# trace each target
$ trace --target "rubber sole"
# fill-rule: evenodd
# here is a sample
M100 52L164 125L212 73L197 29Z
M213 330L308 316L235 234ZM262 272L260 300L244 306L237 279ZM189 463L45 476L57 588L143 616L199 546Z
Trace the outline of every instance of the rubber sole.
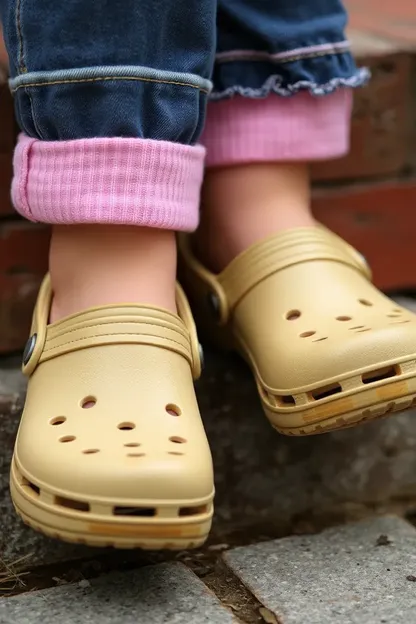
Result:
M416 361L415 356L403 362L392 362L375 367L370 371L358 372L342 380L332 380L303 393L297 392L292 395L279 397L265 392L257 377L255 367L240 345L236 350L249 366L255 378L263 410L275 430L284 435L297 436L315 435L352 427L387 415L394 412L404 411L416 403ZM289 400L287 407L271 409L269 404L272 400L280 405Z
M40 490L38 494L22 475L13 460L11 471L10 484L12 500L17 513L28 526L50 537L67 542L99 547L110 547L127 549L138 548L149 550L176 550L196 548L200 546L206 541L211 527L213 511L212 496L204 503L200 501L187 501L185 507L182 501L181 506L173 504L158 507L165 509L165 517L114 516L109 513L102 514L67 509L51 502L55 498ZM190 509L197 510L197 506L204 512L178 518L177 512L181 509ZM107 504L108 509L112 509L111 505ZM126 510L131 508L126 506Z
M336 416L317 423L300 427L292 428L287 427L283 428L273 424L273 415L265 412L275 430L282 434L290 436L298 436L315 435L350 428L371 421L387 417L393 413L401 412L415 405L416 405L416 393L415 395L403 397L394 401L379 403L364 410L360 409L340 416Z
M264 391L257 374L256 368L243 344L224 327L208 327L203 326L201 334L206 341L211 343L221 352L237 354L246 363L254 377L263 411L274 429L281 434L291 436L299 436L316 435L349 428L405 410L416 404L416 355L409 356L407 360L382 363L371 370L354 373L342 380L334 380L329 384L325 382L302 393L294 391L293 395L277 397ZM272 401L280 406L271 407Z

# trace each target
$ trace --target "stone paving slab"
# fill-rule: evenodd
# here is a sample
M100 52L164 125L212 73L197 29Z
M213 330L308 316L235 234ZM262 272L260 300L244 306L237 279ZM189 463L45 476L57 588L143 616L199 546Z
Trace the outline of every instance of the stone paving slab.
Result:
M237 622L233 616L192 572L180 563L172 563L146 567L132 572L112 574L89 581L85 580L73 585L61 586L53 589L25 594L15 597L0 600L0 624L166 624L232 624Z
M414 624L416 620L416 539L416 531L410 524L396 517L383 517L327 530L318 535L293 537L263 543L253 546L237 548L224 555L225 561L240 579L265 606L275 614L281 624Z

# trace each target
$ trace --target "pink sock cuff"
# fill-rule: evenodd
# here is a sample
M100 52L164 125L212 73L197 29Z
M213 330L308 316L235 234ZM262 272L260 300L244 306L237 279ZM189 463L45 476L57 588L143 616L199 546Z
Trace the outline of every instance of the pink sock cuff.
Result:
M204 148L200 146L189 146L163 141L128 138L104 138L46 142L20 135L14 158L15 173L12 188L12 196L16 209L25 217L33 221L55 224L97 223L144 226L174 230L193 231L198 225L199 197L203 174Z
M237 96L231 99L209 103L205 128L201 141L207 149L206 166L211 167L271 161L307 161L341 157L349 151L350 120L352 105L352 89L339 89L333 93L322 97L316 97L307 92L301 92L291 97L280 97L273 94L264 99L254 99Z

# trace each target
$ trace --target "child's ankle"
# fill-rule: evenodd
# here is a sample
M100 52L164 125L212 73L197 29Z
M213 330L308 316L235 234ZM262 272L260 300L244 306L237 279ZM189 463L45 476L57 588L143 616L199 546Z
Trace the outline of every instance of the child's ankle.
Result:
M134 303L154 305L176 312L175 297L176 251L175 237L174 232L145 228L104 225L77 225L75 226L56 226L53 231L50 254L50 270L54 295L51 317L53 321L88 308L107 304Z
M208 171L203 189L201 225L195 239L198 253L203 261L214 271L220 271L235 257L251 245L273 234L290 228L313 226L315 222L310 211L310 184L308 167L303 164L286 164L265 163L238 166Z

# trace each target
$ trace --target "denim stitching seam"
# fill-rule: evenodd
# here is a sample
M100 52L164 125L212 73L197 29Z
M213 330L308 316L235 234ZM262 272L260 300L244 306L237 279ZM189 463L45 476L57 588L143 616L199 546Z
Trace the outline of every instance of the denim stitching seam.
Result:
M19 124L21 129L25 134L29 136L31 132L28 132L22 111L22 104L21 99L23 98L17 97L15 100L16 109L17 117L19 120Z
M209 90L193 84L174 81L155 79L141 77L123 76L101 76L101 77L78 79L71 79L40 82L26 83L18 85L11 89L13 93L22 88L47 86L63 84L83 83L92 82L118 80L138 81L161 84L169 84L178 86L189 87L197 89L204 93L208 94Z
M281 61L281 63L289 63L304 59L309 59L322 57L327 56L331 56L343 54L347 50L332 50L334 51L322 52L318 52L290 57Z
M219 61L219 64L223 64L229 62L267 62L275 64L286 64L294 62L305 59L305 60L327 56L330 56L343 54L349 50L345 49L346 50L335 50L323 52L319 52L300 54L296 56L290 57L283 59L275 59L272 57L265 58L267 57L262 58L254 56L243 56L245 57L238 56L227 58L227 60Z
M328 44L322 44L300 48L282 52L274 53L270 53L262 51L252 50L234 50L225 52L221 52L216 55L216 63L220 63L249 60L262 61L277 63L291 62L292 59L299 59L330 54L341 54L350 51L351 46L349 40L343 40L345 41Z
M23 0L18 0L16 7L16 24L17 32L19 43L19 56L18 61L19 69L22 73L26 73L27 70L24 59L24 46L22 25L21 18L21 9Z
M29 90L25 88L24 92L27 96L29 100L32 119L33 124L35 129L38 134L40 139L44 138L41 131L40 130L35 113L33 101L31 94Z

